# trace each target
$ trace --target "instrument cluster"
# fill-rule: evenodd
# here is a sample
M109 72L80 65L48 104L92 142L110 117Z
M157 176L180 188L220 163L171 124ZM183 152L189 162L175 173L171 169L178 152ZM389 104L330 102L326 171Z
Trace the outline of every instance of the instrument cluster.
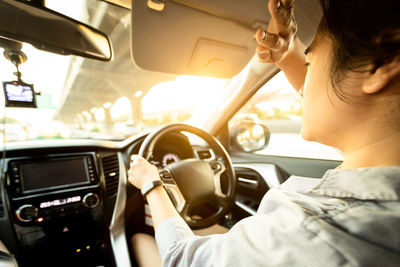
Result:
M162 168L167 166L168 164L176 162L181 160L183 158L175 153L169 152L166 153L161 155L152 156L154 157L151 160L150 158L150 163L154 164L158 168Z

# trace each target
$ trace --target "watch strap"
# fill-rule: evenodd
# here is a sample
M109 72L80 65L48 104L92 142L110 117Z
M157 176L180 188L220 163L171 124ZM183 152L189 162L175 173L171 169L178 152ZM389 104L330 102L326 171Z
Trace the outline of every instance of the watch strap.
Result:
M146 194L147 194L155 188L162 185L163 184L161 180L155 180L150 182L149 182L144 185L141 190L141 194L144 196L146 196Z

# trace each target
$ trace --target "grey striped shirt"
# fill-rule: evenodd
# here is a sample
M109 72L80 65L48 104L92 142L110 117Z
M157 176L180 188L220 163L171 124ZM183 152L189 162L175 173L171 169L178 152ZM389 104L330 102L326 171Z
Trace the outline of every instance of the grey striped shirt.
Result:
M320 179L293 176L280 186L270 190L264 197L256 215L246 218L235 225L228 233L201 237L195 235L180 217L168 218L161 223L156 232L156 239L164 266L304 266L400 266L400 167L379 167L344 170L330 170Z

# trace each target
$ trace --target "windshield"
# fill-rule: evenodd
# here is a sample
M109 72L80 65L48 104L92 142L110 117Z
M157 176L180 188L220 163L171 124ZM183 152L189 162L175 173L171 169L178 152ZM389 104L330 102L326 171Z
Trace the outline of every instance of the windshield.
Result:
M46 0L47 7L90 25L106 33L109 37L113 46L114 54L113 62L105 62L73 56L63 56L39 50L28 44L23 44L22 51L27 55L27 61L20 65L23 82L35 85L37 108L4 108L5 100L2 93L1 135L8 142L39 139L84 138L120 140L158 126L173 122L186 122L197 112L205 107L210 107L217 96L221 94L229 80L202 77L180 76L146 71L136 67L131 58L130 47L130 10L101 1L70 1ZM14 65L0 55L0 77L3 82L16 80Z

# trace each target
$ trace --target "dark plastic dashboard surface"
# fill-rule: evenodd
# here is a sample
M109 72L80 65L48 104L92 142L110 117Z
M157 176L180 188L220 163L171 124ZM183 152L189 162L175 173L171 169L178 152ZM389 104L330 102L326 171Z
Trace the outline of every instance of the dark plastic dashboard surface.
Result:
M118 183L119 162L116 156L119 150L118 145L111 142L75 141L63 140L58 142L51 141L29 142L22 144L7 144L6 158L2 159L1 194L0 217L0 237L12 254L16 256L19 266L70 266L74 264L107 265L113 261L107 256L113 253L103 253L110 247L107 235L107 227L110 222L117 193L115 183Z

